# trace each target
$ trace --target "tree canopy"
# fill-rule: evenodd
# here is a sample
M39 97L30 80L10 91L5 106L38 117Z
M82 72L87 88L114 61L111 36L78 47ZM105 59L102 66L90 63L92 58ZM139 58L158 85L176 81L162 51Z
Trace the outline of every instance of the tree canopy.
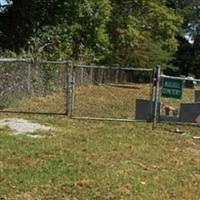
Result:
M0 48L4 51L10 50L20 54L22 51L28 54L34 52L41 57L51 59L65 59L70 58L79 62L130 65L140 67L152 67L158 64L164 67L171 66L176 66L180 68L181 73L189 74L198 65L200 58L199 54L200 48L200 17L200 4L198 0L104 0L36 0L9 0L8 6L0 11ZM184 61L187 57L187 61L195 60L193 63ZM186 35L194 44L188 42Z

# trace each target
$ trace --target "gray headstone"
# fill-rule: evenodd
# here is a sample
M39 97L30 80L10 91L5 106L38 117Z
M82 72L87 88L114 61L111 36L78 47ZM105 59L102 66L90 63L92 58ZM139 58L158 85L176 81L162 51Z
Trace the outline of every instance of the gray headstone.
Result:
M195 93L195 102L200 102L200 90L196 90Z
M180 109L180 122L183 122L196 123L195 119L199 116L197 115L200 115L200 103L189 103L187 104L181 104Z
M143 120L148 121L152 119L152 111L154 110L153 106L154 108L154 105L152 101L150 101L142 99L136 99L136 115L135 119L138 120ZM158 112L158 116L160 112L160 105L159 103Z

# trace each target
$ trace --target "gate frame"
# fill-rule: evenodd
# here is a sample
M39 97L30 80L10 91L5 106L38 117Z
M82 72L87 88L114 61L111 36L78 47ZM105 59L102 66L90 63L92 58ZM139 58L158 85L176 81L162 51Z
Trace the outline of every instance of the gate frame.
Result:
M72 72L73 76L71 84L71 88L73 88L71 94L71 101L72 103L71 108L71 112L69 116L73 119L80 120L84 120L103 121L108 121L127 122L149 122L146 120L126 119L122 118L117 118L91 117L82 117L74 116L74 108L76 95L75 92L75 87L76 77L75 70L78 68L82 69L85 68L93 70L94 69L114 70L135 71L141 71L152 72L151 76L152 75L150 83L149 83L151 88L150 89L150 96L149 101L151 101L153 100L154 92L154 83L153 85L154 79L154 68L143 68L123 67L102 66L92 65L85 65L75 64L74 63ZM153 113L149 113L151 115L151 119L150 122L152 121L153 117ZM151 112L153 111L152 107L151 109Z

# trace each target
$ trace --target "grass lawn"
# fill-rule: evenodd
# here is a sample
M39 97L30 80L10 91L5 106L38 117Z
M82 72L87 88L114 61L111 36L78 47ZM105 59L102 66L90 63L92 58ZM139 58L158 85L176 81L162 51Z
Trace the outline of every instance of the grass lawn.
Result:
M161 125L153 132L151 128L151 124L141 123L128 123L85 121L70 120L65 117L59 116L47 116L9 115L1 114L0 118L11 117L19 117L55 127L53 128L45 139L35 139L25 136L12 136L7 128L0 129L0 200L136 200L169 200L173 199L188 200L200 200L200 140L193 139L193 136L200 136L200 129L196 127L183 126L180 128L186 131L184 135L174 133L174 129L178 126L168 125ZM135 99L139 93L144 96L148 96L150 90L146 87L128 88L126 90L109 86L105 88L101 87L96 94L94 87L85 87L81 90L77 90L77 115L90 114L94 113L98 116L105 114L118 117L133 117ZM50 107L45 98L36 99L33 103L34 98L17 103L18 108L27 108L29 111L35 108L40 111L52 108L56 111L60 111L64 110L64 95L57 98L55 95L46 97L52 103ZM110 110L100 107L104 105L107 105ZM106 98L101 98L102 94L106 94ZM115 105L117 101L120 105Z
M40 199L49 200L88 200L97 199L101 200L148 199L162 199L199 200L200 194L200 141L192 138L193 135L199 135L199 128L189 127L183 127L186 133L185 135L180 135L173 132L175 126L160 126L156 131L152 131L149 124L142 123L138 124L132 123L95 122L75 121L62 117L26 116L26 118L48 125L53 125L56 129L51 131L51 136L45 139L34 139L24 136L10 136L5 128L0 130L0 195L1 199L12 200L36 200ZM6 116L2 114L1 118Z

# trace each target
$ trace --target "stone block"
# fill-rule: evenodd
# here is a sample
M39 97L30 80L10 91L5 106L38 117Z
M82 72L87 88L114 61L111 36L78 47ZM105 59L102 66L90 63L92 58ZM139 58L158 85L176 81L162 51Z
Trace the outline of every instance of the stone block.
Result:
M135 117L136 115L135 119L137 120L141 120L148 121L152 120L153 113L152 115L154 108L154 103L152 101L141 99L137 99L136 102L136 110ZM160 113L160 104L159 102L158 109L158 116Z
M200 104L200 90L196 90L195 93L195 103L199 102Z
M180 122L196 123L195 119L196 121L196 119L200 114L200 103L189 103L185 104L181 104L180 109Z

